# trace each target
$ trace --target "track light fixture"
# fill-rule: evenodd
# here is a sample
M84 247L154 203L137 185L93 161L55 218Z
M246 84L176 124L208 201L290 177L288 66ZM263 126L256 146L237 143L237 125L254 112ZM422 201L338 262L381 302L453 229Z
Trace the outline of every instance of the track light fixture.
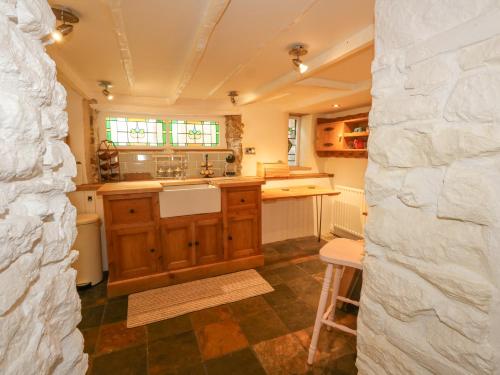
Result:
M300 57L306 55L308 52L304 45L302 44L295 44L289 51L289 55L294 56L292 60L293 65L297 68L300 73L300 74L304 74L308 69L307 65L303 63Z
M52 7L52 10L57 20L63 21L61 22L63 23L56 27L56 28L50 35L50 39L56 42L62 42L65 36L69 35L73 30L73 24L78 23L79 21L79 17L75 15L73 11L68 8L62 7Z
M228 92L228 96L230 97L230 100L233 105L235 105L237 104L237 100L239 95L237 91L236 91L233 90Z
M105 97L110 101L114 99L114 95L108 90L113 87L110 81L100 81L98 82L99 86L103 88L102 92Z

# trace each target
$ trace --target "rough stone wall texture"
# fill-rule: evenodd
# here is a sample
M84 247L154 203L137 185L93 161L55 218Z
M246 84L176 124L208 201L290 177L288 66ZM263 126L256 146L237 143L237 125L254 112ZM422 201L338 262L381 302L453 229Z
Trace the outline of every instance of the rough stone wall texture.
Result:
M370 208L366 230L366 255L364 263L364 281L358 325L358 369L361 374L499 374L500 338L500 24L500 2L496 0L376 0L376 52L373 64L373 105L370 115L369 165L366 176L367 199Z
M243 154L242 143L244 124L242 123L242 119L241 115L225 115L226 122L226 139L227 147L233 150L236 160L235 160L237 175L241 175Z
M70 266L77 254L71 247L76 234L75 223L76 213L65 194L75 188L70 178L76 174L74 158L63 140L67 133L67 123L65 90L56 80L55 64L46 54L41 39L53 29L55 20L46 0L0 0L0 333L0 373L8 374L84 374L87 367L87 356L83 354L83 337L76 327L81 318L80 302L75 285L75 272Z

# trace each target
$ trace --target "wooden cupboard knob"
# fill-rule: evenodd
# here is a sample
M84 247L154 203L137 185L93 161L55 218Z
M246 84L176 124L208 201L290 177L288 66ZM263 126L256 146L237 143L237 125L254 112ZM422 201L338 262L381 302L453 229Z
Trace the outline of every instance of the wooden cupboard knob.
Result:
M135 214L135 210L133 209L129 209L129 213L133 214L134 212Z
M243 197L240 201L241 203L245 203L245 199Z
M149 252L154 253L155 251L155 249L153 248L149 250L151 251Z
M195 241L195 245L198 246L199 245L199 241Z
M192 247L193 243L192 245L192 242L189 242L188 245L190 247Z
M232 240L233 239L231 235L229 235L228 238L228 240Z

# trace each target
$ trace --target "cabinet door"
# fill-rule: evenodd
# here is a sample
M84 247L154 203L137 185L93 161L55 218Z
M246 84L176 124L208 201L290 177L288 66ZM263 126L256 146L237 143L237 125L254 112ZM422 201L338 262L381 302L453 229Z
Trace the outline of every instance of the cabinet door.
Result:
M163 264L165 269L172 270L194 266L195 262L194 249L194 229L192 221L188 219L177 218L174 220L169 220L161 223L161 236L163 256Z
M250 211L246 212L241 212L237 214L231 215L228 218L228 250L229 258L238 258L255 255L259 252L259 221L256 211Z
M111 231L112 241L112 248L110 254L111 271L113 279L126 279L148 275L159 271L158 259L159 255L159 251L155 227L147 226L149 227L139 227L123 229L119 229Z
M223 254L222 235L222 220L219 216L214 218L200 219L195 222L195 242L196 264L198 265L217 262L223 260L224 256Z
M343 147L343 143L342 138L344 125L343 122L338 122L336 123L329 123L321 124L317 125L316 132L316 150L321 151L341 150Z

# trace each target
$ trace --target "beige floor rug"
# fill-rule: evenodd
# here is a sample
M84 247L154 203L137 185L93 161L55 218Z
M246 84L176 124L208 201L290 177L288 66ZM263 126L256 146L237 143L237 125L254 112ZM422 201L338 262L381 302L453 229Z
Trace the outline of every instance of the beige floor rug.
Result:
M192 312L236 301L271 292L274 290L269 283L260 276L254 269L224 275L146 291L129 295L128 300L127 328L140 326L186 314Z

